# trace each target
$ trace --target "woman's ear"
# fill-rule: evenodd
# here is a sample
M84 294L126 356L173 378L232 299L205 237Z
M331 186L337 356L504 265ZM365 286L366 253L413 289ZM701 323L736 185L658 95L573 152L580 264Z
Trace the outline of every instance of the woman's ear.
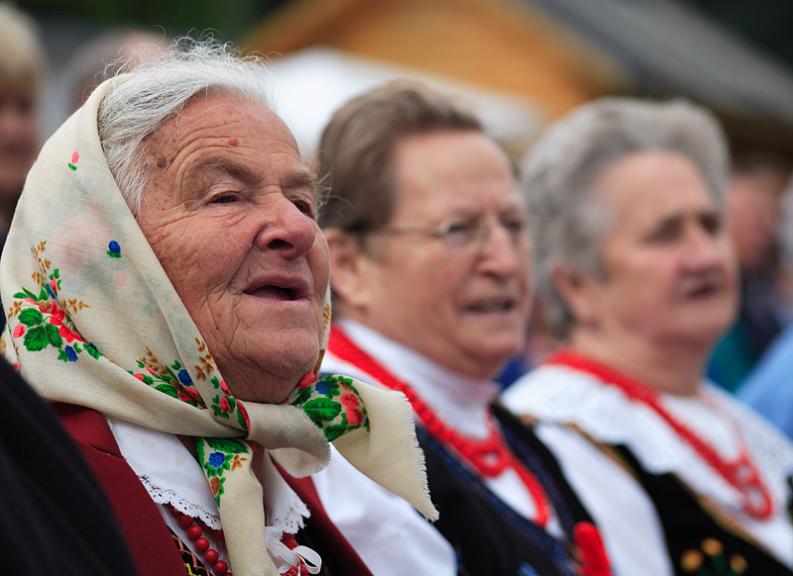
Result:
M594 324L597 316L597 281L572 268L559 265L552 270L552 281L572 315L576 324L583 326L590 326Z
M358 235L348 233L338 228L332 228L324 231L329 246L331 279L331 284L339 305L349 311L368 309L370 298L368 278L366 272L368 268L368 263L363 245Z

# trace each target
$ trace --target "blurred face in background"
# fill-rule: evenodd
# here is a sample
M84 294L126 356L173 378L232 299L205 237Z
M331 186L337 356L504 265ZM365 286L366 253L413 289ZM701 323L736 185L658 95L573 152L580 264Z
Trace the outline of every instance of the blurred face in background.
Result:
M489 137L474 131L443 131L401 138L395 149L396 199L393 215L385 229L367 236L359 267L358 320L450 369L475 378L493 378L505 362L523 348L529 312L530 293L529 278L530 254L526 228L526 206L516 187L507 156Z
M782 191L788 179L788 173L775 165L760 165L748 170L735 170L731 176L728 197L730 231L735 247L739 265L742 270L751 271L765 268L772 264L775 256Z
M27 83L20 83L4 77L0 82L0 201L4 205L15 202L22 189L27 173L39 150L39 130L35 90Z
M585 311L577 321L593 325L602 339L641 338L652 344L687 343L709 347L731 323L737 302L735 257L724 219L698 169L685 157L664 150L632 154L614 162L605 168L596 182L596 194L608 205L615 217L612 227L601 242L601 256L605 273L602 279L587 278L581 283L579 309Z

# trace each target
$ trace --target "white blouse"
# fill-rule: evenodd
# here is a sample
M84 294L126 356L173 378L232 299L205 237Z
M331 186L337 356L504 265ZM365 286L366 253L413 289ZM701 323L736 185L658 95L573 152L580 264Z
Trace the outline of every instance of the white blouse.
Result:
M727 460L740 454L742 437L771 494L776 514L768 520L760 521L746 514L742 508L741 494L703 461L696 451L649 407L629 400L620 390L602 383L594 376L564 366L541 366L512 385L502 396L503 404L517 415L530 415L538 419L537 433L558 459L567 478L599 526L617 574L673 574L673 569L667 556L663 533L652 502L635 479L583 436L569 428L574 425L591 437L604 443L626 445L650 473L673 473L698 493L710 498L783 563L793 567L793 529L786 513L787 475L793 471L793 446L755 413L712 386L704 383L698 396L686 397L664 394L660 395L663 406Z
M330 517L370 566L379 565L374 574L439 574L456 574L456 561L452 547L411 508L414 517L422 521L426 527L422 535L409 540L404 527L389 525L391 521L357 505L357 485L349 484L346 488L332 478L336 467L344 459L340 458L314 477L320 497ZM471 379L443 368L421 355L354 321L342 319L339 324L356 344L379 361L389 371L412 387L442 421L462 434L476 438L485 438L489 433L488 423L489 405L500 389L495 382ZM534 503L520 479L511 468L497 477L484 480L489 488L522 515L532 518L536 510ZM352 365L326 353L322 366L322 372L347 374L372 383L371 377ZM410 542L410 554L416 557L415 567L400 573L389 567L400 553L399 547L393 547L393 541ZM393 503L410 507L404 501L365 478L361 478ZM548 524L548 531L557 536L562 533L557 518L553 515ZM438 538L444 542L443 548L438 546Z
M198 462L176 436L142 427L116 419L108 418L108 423L123 456L156 504L166 524L197 557L201 558L200 552L194 548L194 543L170 512L168 506L199 520L214 530L221 529L220 515L205 476ZM311 516L307 507L276 470L268 457L263 460L262 485L266 511L265 537L268 550L279 570L287 570L294 556L281 541L283 533L296 534L304 525L304 519ZM226 552L210 533L203 533L210 542L210 547L218 551L220 559L229 562ZM303 546L299 549L312 565L321 564L321 560L316 552ZM204 566L212 573L212 566Z

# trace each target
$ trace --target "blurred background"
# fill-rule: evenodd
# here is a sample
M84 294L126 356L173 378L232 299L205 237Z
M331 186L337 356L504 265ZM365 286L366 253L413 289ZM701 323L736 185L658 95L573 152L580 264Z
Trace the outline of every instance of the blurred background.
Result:
M793 316L793 201L788 180L793 160L793 43L789 42L793 3L789 0L510 0L228 0L222 3L203 0L112 2L105 0L26 0L14 4L33 18L45 48L47 64L39 115L43 137L52 132L100 80L106 62L126 54L141 59L155 55L169 39L185 34L209 34L270 58L273 104L295 133L304 152L310 156L329 114L346 99L390 78L407 76L422 79L464 101L481 115L492 132L518 160L544 126L583 102L608 94L655 98L685 97L709 108L719 117L729 137L734 167L729 190L730 224L743 274L743 300L736 324L716 349L709 374L726 389L736 390L769 345ZM532 362L540 359L546 347L541 326L533 326Z

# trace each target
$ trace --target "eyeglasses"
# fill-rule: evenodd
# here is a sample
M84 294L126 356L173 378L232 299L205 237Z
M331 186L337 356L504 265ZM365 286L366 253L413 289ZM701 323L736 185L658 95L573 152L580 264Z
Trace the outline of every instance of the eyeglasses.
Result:
M528 239L527 231L528 225L526 218L518 216L511 216L495 219L475 218L460 220L453 220L436 227L424 226L389 226L361 232L368 234L397 235L418 235L440 239L450 248L463 250L482 247L487 243L496 224L505 230L514 246L519 246L526 243Z

